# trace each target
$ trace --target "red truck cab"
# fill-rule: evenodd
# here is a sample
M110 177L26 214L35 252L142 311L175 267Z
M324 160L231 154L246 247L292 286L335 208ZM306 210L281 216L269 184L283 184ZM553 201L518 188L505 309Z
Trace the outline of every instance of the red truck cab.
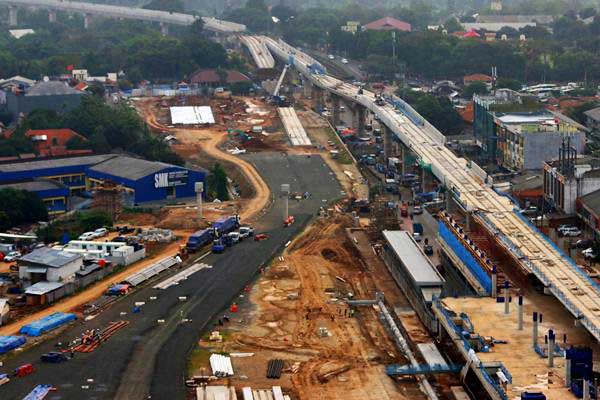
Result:
M15 369L15 375L19 377L23 377L33 373L34 372L34 368L32 364L24 364Z

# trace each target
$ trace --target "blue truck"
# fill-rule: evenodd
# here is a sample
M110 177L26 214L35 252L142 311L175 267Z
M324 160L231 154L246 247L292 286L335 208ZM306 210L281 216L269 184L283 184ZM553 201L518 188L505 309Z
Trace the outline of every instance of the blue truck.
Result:
M238 215L224 217L214 222L212 226L212 230L214 238L219 238L224 235L240 227L240 219Z
M194 252L198 250L207 244L209 244L213 239L213 230L209 229L205 229L196 232L189 237L186 245L186 249L190 252Z
M225 251L226 247L225 241L221 238L217 239L216 239L213 241L212 250L213 253L222 253Z

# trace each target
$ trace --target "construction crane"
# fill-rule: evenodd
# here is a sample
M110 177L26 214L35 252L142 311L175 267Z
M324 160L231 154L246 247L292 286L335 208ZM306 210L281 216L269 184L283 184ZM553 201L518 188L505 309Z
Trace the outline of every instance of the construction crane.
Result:
M285 77L287 71L290 65L286 64L284 67L275 87L275 88L271 97L271 102L277 105L283 106L288 104L287 103L285 96L280 96L280 91L282 83Z

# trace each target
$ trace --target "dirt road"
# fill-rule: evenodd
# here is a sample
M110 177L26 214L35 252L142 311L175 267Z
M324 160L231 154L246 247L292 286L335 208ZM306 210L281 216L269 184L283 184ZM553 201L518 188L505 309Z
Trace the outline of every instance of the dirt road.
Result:
M355 250L347 241L343 228L350 223L344 216L330 220L316 222L299 238L294 241L280 259L271 266L252 291L250 300L255 307L247 314L239 316L239 325L231 325L233 334L221 350L231 352L251 352L254 356L234 359L237 374L248 377L243 380L232 379L232 383L239 386L268 387L275 383L265 377L265 370L268 359L279 358L286 360L286 372L276 383L299 399L377 400L388 399L399 400L424 398L412 381L396 383L385 374L384 368L388 363L403 362L403 357L395 353L395 347L379 320L375 309L368 307L360 308L354 317L350 316L348 307L338 297L351 292L358 298L373 298L376 289L372 276L362 268Z
M229 162L235 165L239 168L254 190L254 194L253 198L243 201L241 205L242 209L240 214L243 220L247 221L253 219L268 205L271 198L271 193L269 187L251 164L231 154L221 150L219 146L227 137L226 131L218 128L192 129L185 129L171 128L160 123L157 119L151 101L141 101L136 104L138 106L138 110L146 121L148 125L154 129L173 135L178 139L179 144L173 146L174 150L185 158L189 158L190 154L194 154L200 151L217 160L221 160Z
M69 312L86 303L102 295L112 285L120 282L128 276L166 257L175 255L179 251L179 247L183 242L183 238L181 241L171 243L159 254L147 258L106 279L99 282L88 288L84 291L57 302L47 309L37 312L15 322L0 327L0 335L13 335L19 332L20 327L55 312Z

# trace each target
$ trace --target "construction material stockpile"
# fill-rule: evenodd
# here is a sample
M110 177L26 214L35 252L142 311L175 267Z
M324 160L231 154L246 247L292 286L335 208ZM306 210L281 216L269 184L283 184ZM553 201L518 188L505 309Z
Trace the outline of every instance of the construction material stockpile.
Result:
M0 336L0 355L5 353L11 350L19 347L26 343L26 338L23 336Z
M75 314L69 313L56 312L43 318L26 325L22 326L19 333L25 334L31 336L39 336L58 327L76 319Z
M213 375L219 377L226 377L234 375L233 368L231 362L231 357L224 356L217 354L212 354L209 359L210 364L213 372Z
M266 377L270 379L278 379L281 377L284 365L284 361L281 359L273 359L268 362L267 369Z

